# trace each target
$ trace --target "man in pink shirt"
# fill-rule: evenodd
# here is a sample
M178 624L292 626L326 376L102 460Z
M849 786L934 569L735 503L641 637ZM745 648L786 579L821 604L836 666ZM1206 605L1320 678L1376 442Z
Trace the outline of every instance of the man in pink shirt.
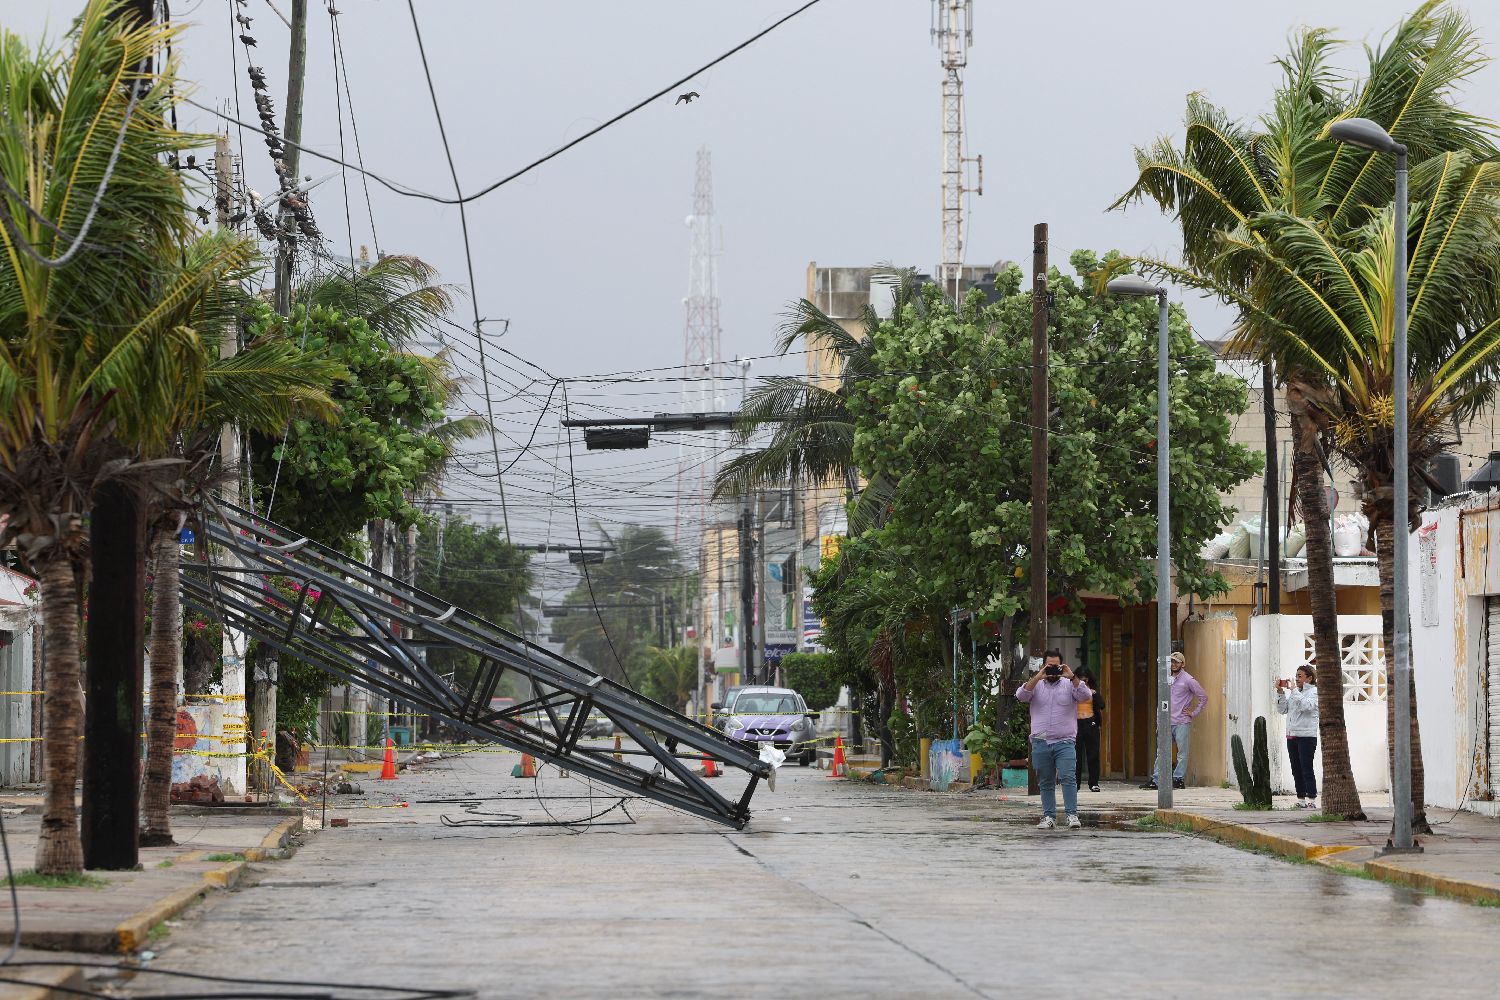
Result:
M1056 782L1061 777L1067 828L1075 830L1081 827L1077 812L1077 779L1076 762L1077 704L1092 701L1092 692L1062 661L1060 650L1047 650L1042 668L1016 691L1016 698L1030 706L1032 757L1040 788L1043 815L1037 829L1053 829L1056 825Z
M1185 658L1181 652L1173 652L1170 659L1170 697L1171 739L1178 755L1172 778L1174 788L1185 788L1185 775L1189 753L1191 723L1209 702L1205 688L1184 670ZM1154 770L1151 780L1140 787L1144 789L1157 789L1158 777Z

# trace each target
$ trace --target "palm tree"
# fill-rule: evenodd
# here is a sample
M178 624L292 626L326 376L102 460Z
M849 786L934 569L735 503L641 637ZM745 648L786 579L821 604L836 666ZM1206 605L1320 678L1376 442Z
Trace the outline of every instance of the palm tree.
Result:
M746 444L767 424L773 428L770 440L762 447L735 457L720 468L715 481L715 497L742 496L763 489L803 483L822 484L842 480L850 497L860 492L859 475L853 458L854 420L845 403L853 387L874 372L872 332L881 321L873 306L864 307L859 334L851 332L806 298L792 305L777 333L776 350L784 355L800 342L810 351L829 351L836 360L840 378L836 387L793 376L774 376L763 380L745 396L736 436L738 444ZM921 302L914 270L882 265L873 272L873 279L894 285L894 307L897 311Z
M7 516L5 534L39 578L44 603L46 797L35 868L51 874L78 870L83 862L74 801L78 765L79 701L79 585L87 541L82 519L98 486L132 474L133 462L153 441L148 414L160 412L197 373L198 343L195 331L171 321L180 304L210 293L240 264L239 251L225 246L185 264L181 253L191 237L180 175L164 156L192 142L168 126L174 86L171 62L152 74L149 59L170 44L175 28L111 21L114 3L91 0L69 34L67 51L43 46L32 52L12 33L0 31L0 108L8 126L0 132L0 369L0 514ZM155 474L164 467L158 463L134 469Z
M178 459L182 464L174 480L151 499L148 541L154 567L149 701L141 844L151 846L173 843L170 825L170 789L177 702L177 671L182 645L178 535L188 515L201 506L209 491L222 480L225 470L217 466L220 430L225 423L237 423L263 433L274 433L295 416L331 418L337 411L325 388L342 370L322 357L304 351L291 339L265 337L228 357L221 356L220 342L234 335L245 299L237 283L257 269L251 243L223 233L198 239L185 253L188 271L197 271L197 262L229 248L242 255L245 265L203 296L179 301L172 322L198 331L201 355L196 365L202 379L183 384L168 408L141 416L151 421L155 445L146 456Z
M1175 214L1182 229L1184 268L1153 260L1146 265L1183 283L1209 290L1240 309L1235 346L1274 365L1285 387L1293 431L1293 489L1307 529L1309 587L1319 684L1325 811L1352 817L1363 815L1349 763L1327 502L1322 475L1337 405L1329 376L1295 352L1273 352L1262 347L1276 323L1267 323L1260 299L1267 294L1263 237L1252 223L1257 216L1274 212L1311 220L1327 230L1352 230L1364 225L1392 197L1391 172L1373 161L1376 154L1321 139L1327 124L1341 116L1358 115L1376 120L1407 146L1415 163L1449 150L1483 155L1491 149L1489 124L1452 104L1453 89L1481 65L1476 39L1466 19L1438 0L1429 0L1397 27L1382 48L1369 50L1368 77L1350 85L1329 66L1334 43L1323 30L1307 30L1295 37L1272 108L1252 127L1237 122L1196 94L1188 99L1185 142L1180 150L1167 138L1137 152L1139 178L1115 207L1146 197Z
M584 566L588 578L576 586L565 602L571 607L584 609L571 611L561 624L565 648L581 656L600 672L629 678L629 666L652 632L661 597L682 583L683 571L679 555L667 533L654 526L626 525L613 533L596 524L610 549L604 561L592 567Z
M1259 237L1263 287L1255 298L1265 313L1263 351L1279 356L1296 356L1301 368L1321 372L1331 387L1326 407L1334 447L1359 471L1363 507L1377 540L1384 639L1388 665L1393 646L1395 586L1391 535L1418 525L1418 490L1409 496L1405 512L1394 510L1392 432L1393 428L1395 257L1394 211L1386 209L1335 241L1310 220L1279 214L1260 215L1252 224ZM1457 422L1466 421L1494 399L1500 370L1500 163L1450 153L1418 164L1413 177L1414 216L1409 233L1409 455L1413 480L1420 482ZM1424 778L1413 680L1411 720L1414 827L1425 831ZM1389 747L1394 753L1394 698L1387 697Z

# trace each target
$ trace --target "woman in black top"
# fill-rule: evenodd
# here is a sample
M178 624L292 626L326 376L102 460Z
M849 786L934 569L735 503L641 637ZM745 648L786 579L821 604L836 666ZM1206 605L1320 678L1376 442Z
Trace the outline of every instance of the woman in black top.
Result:
M1077 761L1077 783L1080 788L1084 785L1083 779L1086 762L1089 780L1088 787L1092 792L1099 792L1100 750L1100 738L1104 700L1097 688L1091 673L1087 668L1081 668L1076 672L1093 693L1092 702L1078 704Z

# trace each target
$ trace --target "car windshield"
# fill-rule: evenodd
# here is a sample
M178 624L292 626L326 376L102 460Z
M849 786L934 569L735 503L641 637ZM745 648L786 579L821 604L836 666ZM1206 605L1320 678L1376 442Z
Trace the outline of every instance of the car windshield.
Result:
M749 693L739 697L733 707L733 714L755 714L762 715L785 714L795 714L802 711L797 696L789 694L763 693Z

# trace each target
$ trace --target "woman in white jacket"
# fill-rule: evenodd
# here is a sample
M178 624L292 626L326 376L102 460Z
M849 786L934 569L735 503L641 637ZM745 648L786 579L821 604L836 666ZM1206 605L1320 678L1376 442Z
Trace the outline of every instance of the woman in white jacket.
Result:
M1277 711L1287 716L1286 733L1297 798L1296 808L1316 808L1317 786L1313 762L1316 749L1319 729L1318 698L1313 667L1304 665L1297 668L1295 681L1277 680Z

